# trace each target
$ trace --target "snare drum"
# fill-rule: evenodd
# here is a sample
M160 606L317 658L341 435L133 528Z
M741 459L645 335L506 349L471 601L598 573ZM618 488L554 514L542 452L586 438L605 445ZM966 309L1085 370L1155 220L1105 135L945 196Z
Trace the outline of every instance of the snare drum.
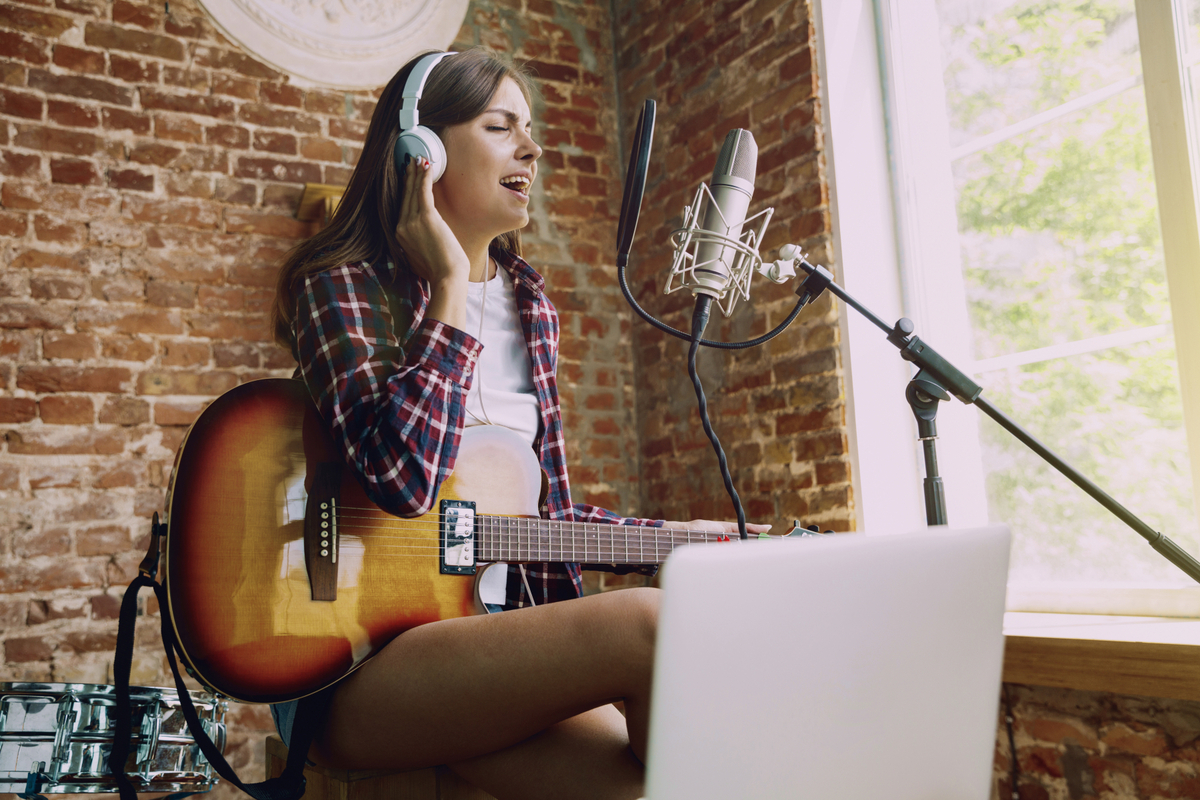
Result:
M116 781L107 764L115 735L116 687L112 685L16 682L0 684L0 793L25 793L30 772L38 776L39 793L107 793L117 791ZM204 792L219 782L189 731L175 689L130 686L132 736L125 770L137 792ZM222 752L225 744L225 701L203 692L189 692L206 732Z

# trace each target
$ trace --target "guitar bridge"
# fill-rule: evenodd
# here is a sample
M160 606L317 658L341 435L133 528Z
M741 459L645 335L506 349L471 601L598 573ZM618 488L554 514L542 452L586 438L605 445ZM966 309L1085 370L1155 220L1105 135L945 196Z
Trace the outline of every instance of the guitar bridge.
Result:
M475 503L461 500L442 500L440 504L440 574L449 574L472 575L476 574L475 546Z
M320 464L315 466L312 484L307 502L304 529L304 555L310 583L311 599L315 601L333 601L337 599L337 561L339 546L337 522L337 501L339 494L341 467L337 464Z

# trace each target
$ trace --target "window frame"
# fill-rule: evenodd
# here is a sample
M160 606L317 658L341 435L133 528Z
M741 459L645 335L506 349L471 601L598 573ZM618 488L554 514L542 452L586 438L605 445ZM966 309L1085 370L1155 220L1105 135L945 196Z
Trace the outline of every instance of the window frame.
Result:
M969 329L958 241L935 0L817 0L814 7L825 131L827 171L837 275L849 292L885 319L905 315L914 320L917 334L967 371L974 365L962 330ZM1200 497L1200 312L1200 229L1197 198L1198 146L1196 109L1189 104L1184 0L1135 0L1153 159L1189 453L1193 453L1193 497ZM902 395L911 372L874 326L848 308L840 314L857 523L870 533L908 530L924 525L921 461L915 423ZM942 405L938 419L938 458L946 488L949 522L957 528L987 523L987 504L979 440L978 411L955 401ZM1088 610L1073 602L1062 611L1097 613L1171 613L1171 608L1200 609L1200 586L1192 599L1171 604L1137 592L1094 593ZM1060 611L1053 592L1043 585L1030 593L1010 584L1010 610Z

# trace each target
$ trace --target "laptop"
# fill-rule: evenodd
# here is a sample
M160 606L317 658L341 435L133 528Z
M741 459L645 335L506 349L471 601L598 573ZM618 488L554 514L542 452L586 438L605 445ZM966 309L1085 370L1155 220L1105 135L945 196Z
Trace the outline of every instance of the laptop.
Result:
M1010 537L1006 526L967 530L931 529L900 535L847 534L679 548L665 564L656 657L647 766L646 800L769 800L776 798L836 800L989 800L1004 646L1002 628Z

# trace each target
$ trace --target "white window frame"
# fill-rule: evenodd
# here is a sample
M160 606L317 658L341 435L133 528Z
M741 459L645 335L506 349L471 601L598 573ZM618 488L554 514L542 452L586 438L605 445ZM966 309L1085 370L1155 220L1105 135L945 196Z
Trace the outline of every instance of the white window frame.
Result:
M837 277L850 293L887 321L906 315L915 321L917 334L966 371L973 367L965 330L969 330L959 251L935 0L819 0L814 5ZM1136 7L1165 257L1189 451L1200 455L1200 231L1197 196L1196 111L1188 104L1183 0L1137 0ZM841 323L857 525L870 533L899 532L925 525L921 484L923 471L913 418L903 394L912 371L876 328L851 309L842 308ZM987 508L978 432L979 411L952 400L939 410L938 461L946 488L949 522L957 528L986 523ZM1200 614L1200 587L1165 598L1162 591L1093 592L1090 596L1060 597L1042 587L1034 593L1010 585L1010 609L1083 613ZM1200 497L1200 456L1193 456L1194 497Z

